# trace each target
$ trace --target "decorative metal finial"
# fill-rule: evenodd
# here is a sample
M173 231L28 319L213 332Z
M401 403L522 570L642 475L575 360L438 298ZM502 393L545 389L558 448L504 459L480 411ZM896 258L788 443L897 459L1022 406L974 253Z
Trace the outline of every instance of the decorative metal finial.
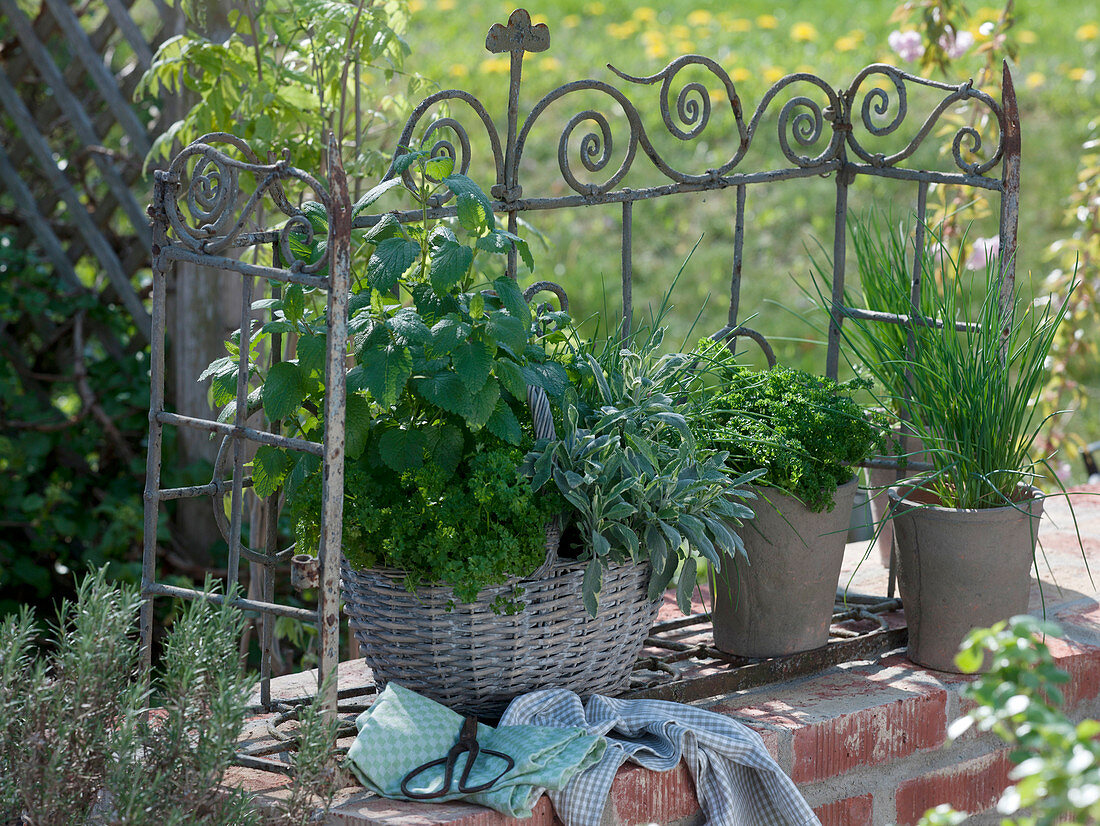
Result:
M517 9L510 15L507 26L497 23L490 28L486 38L486 50L495 54L510 52L539 52L546 51L550 44L549 28L544 24L533 25L528 11L524 9Z

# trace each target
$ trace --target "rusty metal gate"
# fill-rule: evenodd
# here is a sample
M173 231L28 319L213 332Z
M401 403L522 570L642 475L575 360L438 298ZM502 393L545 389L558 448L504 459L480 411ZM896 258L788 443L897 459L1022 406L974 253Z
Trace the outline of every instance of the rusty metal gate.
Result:
M551 91L528 109L521 107L524 54L549 49L551 32L521 9L489 31L486 48L511 59L507 111L499 121L473 96L459 89L436 92L415 108L397 144L450 155L463 174L471 167L471 133L458 115L464 114L490 148L493 207L515 232L521 215L550 210L581 212L592 205L618 205L623 322L632 323L634 206L638 201L729 190L730 305L726 324L714 333L715 339L752 338L772 357L765 335L740 323L739 308L748 197L756 185L777 183L794 188L800 180L825 177L833 181L831 311L825 373L835 378L838 371L841 328L846 316L906 324L920 314L919 289L914 289L912 314L891 316L843 306L849 189L859 180L889 182L895 199L913 205L919 252L932 183L984 190L999 203L1002 297L1012 296L1017 225L1020 133L1012 80L1005 66L1002 103L968 83L952 84L923 79L887 65L869 65L839 90L812 73L791 74L775 83L749 113L727 72L712 59L693 55L678 58L657 74L638 78L611 68L612 79L577 80ZM251 480L244 472L243 447L250 441L322 455L325 465L320 553L321 585L317 611L260 601L236 600L244 608L318 622L322 641L321 678L336 674L339 597L338 575L343 497L343 405L327 405L324 443L309 442L276 432L250 416L247 355L250 331L267 311L247 309L262 291L294 283L327 290L329 334L327 389L332 399L344 399L350 230L382 221L382 215L362 215L350 221L347 189L336 157L331 160L327 186L288 162L262 164L243 142L228 135L211 135L186 148L157 180L154 200L153 385L146 507L144 594L199 597L201 592L167 586L157 581L155 528L158 503L171 498L211 496L229 542L229 571L234 582L242 556L275 573L285 570L289 550L275 546L277 500L267 502L267 547L250 549L242 540L242 501ZM167 410L164 401L165 273L181 260L239 273L243 303L235 419L220 423ZM160 489L161 438L165 427L195 428L223 436L223 456L209 484L172 490ZM549 108L582 92L601 96L616 115L585 107L569 116L558 141L558 179L546 194L524 190L521 172L532 129ZM714 145L734 147L730 154L706 169L684 172L665 159L636 99L656 85L663 139L700 141L719 106L734 122L733 132L714 136ZM971 126L956 129L937 169L912 162L949 108L965 100L984 109L995 127L995 141L982 155L982 139ZM288 234L304 220L291 200L304 194L324 204L331 218L327 258L313 264L294 258ZM680 662L705 651L688 628L698 617L670 624L662 647ZM876 617L898 606L871 598L848 619L880 624L886 643L896 645L899 637ZM742 161L766 133L777 144L780 162L758 168ZM695 687L681 683L676 696L688 698L730 687L710 670ZM226 253L237 248L269 249L268 265L246 263ZM282 227L252 227L260 203L286 220ZM929 111L910 117L909 97L918 90L936 98ZM679 78L687 71L704 71L721 91L716 99L704 83ZM619 167L611 164L614 129L627 130ZM455 206L441 199L430 206L429 217L454 216ZM269 355L273 361L295 357L281 340ZM261 696L269 700L269 653L266 649ZM642 169L660 179L656 184L633 184ZM324 701L334 709L338 686L332 681ZM422 212L394 213L402 222L420 221ZM590 131L571 143L575 130L586 123ZM515 277L514 250L506 268ZM148 608L143 629L148 640Z

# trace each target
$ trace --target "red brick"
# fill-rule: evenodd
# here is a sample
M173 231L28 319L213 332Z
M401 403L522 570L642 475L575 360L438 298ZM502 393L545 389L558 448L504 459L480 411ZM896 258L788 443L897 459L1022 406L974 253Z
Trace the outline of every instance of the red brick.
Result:
M612 807L618 817L610 821L625 826L650 823L669 823L691 816L699 811L694 784L685 763L681 761L675 769L665 772L654 772L634 764L626 764L621 768L612 785L607 806ZM608 816L605 810L605 821Z
M1058 666L1070 674L1070 682L1062 687L1065 697L1065 708L1070 709L1083 700L1092 699L1100 695L1100 649L1055 638L1048 637L1046 642Z
M1008 774L1014 764L1008 759L1008 751L1001 751L912 779L901 784L896 793L897 826L914 826L928 809L947 802L958 810L973 814L985 811L994 806L1003 791L1010 783Z
M821 822L821 826L872 826L872 814L873 798L871 794L841 799L815 808L814 812Z
M838 776L860 766L881 764L908 756L919 750L938 747L944 742L946 731L946 692L941 690L913 696L886 704L856 711L795 729L793 733L793 765L791 774L796 783L812 782Z

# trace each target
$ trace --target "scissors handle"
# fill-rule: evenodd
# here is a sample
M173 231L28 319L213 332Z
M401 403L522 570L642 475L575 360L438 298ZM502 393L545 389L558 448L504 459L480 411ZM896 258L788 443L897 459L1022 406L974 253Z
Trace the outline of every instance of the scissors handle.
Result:
M469 715L465 720L458 740L445 757L424 764L413 769L402 779L400 787L403 795L412 800L427 800L441 798L451 793L455 770L459 757L464 753L468 755L466 762L458 782L457 791L461 794L473 794L488 790L515 766L513 757L498 751L480 748L476 738L477 728L477 718ZM477 759L480 754L496 757L506 762L505 768L489 782L475 786L468 786L469 776ZM444 766L444 776L442 788L432 792L414 792L409 789L409 785L412 780L427 771L438 766Z

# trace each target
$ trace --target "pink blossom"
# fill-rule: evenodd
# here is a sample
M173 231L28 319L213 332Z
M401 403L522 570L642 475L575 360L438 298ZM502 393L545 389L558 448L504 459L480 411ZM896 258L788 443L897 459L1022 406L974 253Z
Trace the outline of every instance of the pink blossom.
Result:
M888 44L899 56L903 61L912 62L921 58L924 53L924 46L921 34L913 30L904 32L896 30L888 35Z
M950 59L956 59L963 56L975 42L974 35L968 31L965 30L954 33L953 35L949 32L941 36L938 43Z
M1000 241L998 236L987 238L977 238L974 242L972 251L965 263L966 269L971 271L984 270L988 265L990 261L995 259L999 252Z

